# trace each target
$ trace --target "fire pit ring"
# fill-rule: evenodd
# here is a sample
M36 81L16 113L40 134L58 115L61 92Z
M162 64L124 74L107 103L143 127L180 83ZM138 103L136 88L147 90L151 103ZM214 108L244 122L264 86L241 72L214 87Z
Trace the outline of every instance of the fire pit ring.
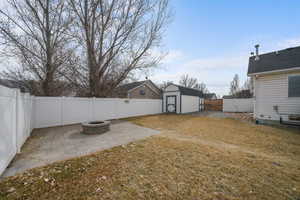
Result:
M110 121L91 121L89 122L85 122L81 124L83 129L82 133L87 135L102 134L110 130Z

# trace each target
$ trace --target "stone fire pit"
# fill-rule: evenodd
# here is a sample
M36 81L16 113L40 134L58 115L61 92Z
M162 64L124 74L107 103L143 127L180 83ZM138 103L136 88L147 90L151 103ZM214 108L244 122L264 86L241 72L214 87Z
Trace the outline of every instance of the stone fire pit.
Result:
M96 134L101 134L106 132L110 130L110 121L92 121L88 122L82 123L82 127L83 129L82 133L85 134L89 135Z

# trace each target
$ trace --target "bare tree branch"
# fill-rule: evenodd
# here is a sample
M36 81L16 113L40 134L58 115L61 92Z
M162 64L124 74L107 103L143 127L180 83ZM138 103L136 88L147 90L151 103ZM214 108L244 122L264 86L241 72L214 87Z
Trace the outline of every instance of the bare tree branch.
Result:
M20 67L16 69L11 68L4 72L2 76L24 82L35 82L36 86L41 87L36 90L35 94L48 96L55 95L59 95L58 89L61 85L56 83L66 81L67 73L72 74L69 67L75 58L73 50L74 45L69 44L72 39L68 33L73 20L68 9L66 1L48 0L6 0L9 6L9 10L0 10L0 31L1 41L5 50L5 56L12 56L20 63Z
M86 62L88 73L83 73L81 77L85 77L88 83L89 93L90 96L109 96L115 87L127 78L130 73L136 70L142 70L156 66L160 60L160 56L155 57L150 54L150 50L160 45L163 32L170 18L170 14L168 6L168 0L73 0L69 0L69 4L72 9L74 16L76 16L76 28L73 30L77 33L76 37L81 48L82 52L86 53Z

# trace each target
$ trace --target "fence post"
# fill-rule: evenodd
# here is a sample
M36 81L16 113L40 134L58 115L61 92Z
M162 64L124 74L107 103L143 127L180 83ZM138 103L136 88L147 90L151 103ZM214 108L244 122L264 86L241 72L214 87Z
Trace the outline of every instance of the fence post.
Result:
M60 125L63 126L64 125L63 118L63 112L64 98L66 97L62 96L60 99L61 108L59 109L61 109L60 116Z
M18 135L19 135L18 133L20 128L19 127L19 107L18 103L19 105L19 100L20 96L19 91L18 89L14 89L15 106L15 141L16 153L20 153L19 140Z
M92 112L91 111L92 115L92 121L96 120L95 117L95 110L94 112L95 108L95 102L96 98L94 97L92 97L92 108L91 106Z

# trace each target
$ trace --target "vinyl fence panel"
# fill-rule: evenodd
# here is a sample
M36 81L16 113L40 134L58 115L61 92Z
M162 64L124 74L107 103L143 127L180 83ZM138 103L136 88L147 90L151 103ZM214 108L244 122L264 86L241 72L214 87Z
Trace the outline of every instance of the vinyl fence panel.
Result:
M48 127L52 126L56 126L63 125L62 122L62 114L61 116L62 108L62 98L58 97L35 97L34 104L34 128Z
M0 175L2 174L10 162L18 152L20 152L22 146L30 135L33 128L39 128L72 124L95 120L106 120L153 114L157 114L162 112L162 100L148 99L130 99L108 98L90 98L68 97L35 97L22 93L16 89L12 89L0 86Z
M20 152L21 147L29 136L32 130L32 123L31 118L33 106L32 108L33 98L28 94L22 94L18 89L12 89L0 86L0 174L2 174L10 162L14 157L17 152Z
M66 98L62 97L61 99L62 103L61 111L62 112L57 114L62 115L61 117L62 121L62 125L78 123L92 120L92 111L93 113L92 104L92 99L90 98L76 98L70 97Z
M223 112L248 112L252 113L254 110L254 99L252 98L237 98L233 99L223 99Z
M106 120L130 117L136 116L153 114L157 114L162 112L162 100L150 99L130 99L108 98L89 98L67 97L35 97L35 107L34 111L35 121L35 128L39 128L79 123L87 121L96 120Z

